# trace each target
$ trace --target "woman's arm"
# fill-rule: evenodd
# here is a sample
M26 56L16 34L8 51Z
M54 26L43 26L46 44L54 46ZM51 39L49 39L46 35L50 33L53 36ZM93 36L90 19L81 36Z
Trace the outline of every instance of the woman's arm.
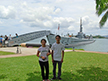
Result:
M37 55L39 58L40 54L39 56L40 51L37 51Z
M52 55L51 53L52 57L52 61L54 64L53 53L53 49L52 51Z
M43 60L47 58L43 56L41 56L39 55L40 51L37 51L37 56L43 59Z

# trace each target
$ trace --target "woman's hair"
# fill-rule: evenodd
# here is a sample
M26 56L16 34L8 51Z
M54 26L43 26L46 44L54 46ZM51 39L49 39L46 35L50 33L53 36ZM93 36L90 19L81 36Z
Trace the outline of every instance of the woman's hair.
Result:
M45 41L46 44L46 40L45 39L41 39L41 44L43 40L44 41Z

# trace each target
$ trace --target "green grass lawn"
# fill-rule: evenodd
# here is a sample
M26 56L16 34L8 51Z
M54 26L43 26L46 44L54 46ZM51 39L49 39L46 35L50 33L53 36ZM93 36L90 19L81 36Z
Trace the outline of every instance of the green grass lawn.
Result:
M65 48L65 50L73 50L73 48ZM84 49L74 49L76 50L80 50L84 51Z
M0 51L0 55L7 55L14 54L16 53L10 52Z
M106 54L87 53L77 52L66 52L65 55L63 64L62 69L62 74L61 78L64 79L61 81L108 81L108 55ZM0 58L0 81L42 81L40 67L38 61L38 57L34 56L23 56L25 57L20 57L4 58ZM52 72L53 68L51 60L51 58L49 55L49 63L50 71L49 78L51 79L53 77ZM54 80L57 81L59 80Z

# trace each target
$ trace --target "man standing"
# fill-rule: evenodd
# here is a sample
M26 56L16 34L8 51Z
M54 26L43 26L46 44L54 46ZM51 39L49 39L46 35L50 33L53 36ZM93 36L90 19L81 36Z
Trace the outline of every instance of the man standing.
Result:
M55 37L56 41L52 46L51 48L52 52L52 56L53 68L53 76L52 80L55 80L56 79L56 65L58 62L58 77L57 78L60 80L62 80L60 76L61 76L61 69L64 56L64 49L65 51L64 45L60 43L61 37L58 35ZM62 52L62 56L61 54Z
M9 36L9 40L12 40L11 33Z
M3 39L1 34L0 39L0 47L2 47L2 43Z
M16 38L18 38L18 34L16 32Z
M5 37L5 46L8 46L8 38L6 34Z

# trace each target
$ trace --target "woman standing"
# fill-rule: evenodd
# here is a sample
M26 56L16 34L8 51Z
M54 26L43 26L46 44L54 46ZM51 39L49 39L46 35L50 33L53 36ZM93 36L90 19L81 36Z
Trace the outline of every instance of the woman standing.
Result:
M43 80L43 81L48 80L46 81L51 81L47 78L49 78L49 68L48 57L51 53L50 54L50 50L48 46L46 46L46 41L47 40L43 39L41 41L42 46L40 47L39 48L37 52L37 56L39 57L39 63L41 68L41 72ZM44 74L44 67L46 70L46 77ZM39 54L40 52L40 56Z

